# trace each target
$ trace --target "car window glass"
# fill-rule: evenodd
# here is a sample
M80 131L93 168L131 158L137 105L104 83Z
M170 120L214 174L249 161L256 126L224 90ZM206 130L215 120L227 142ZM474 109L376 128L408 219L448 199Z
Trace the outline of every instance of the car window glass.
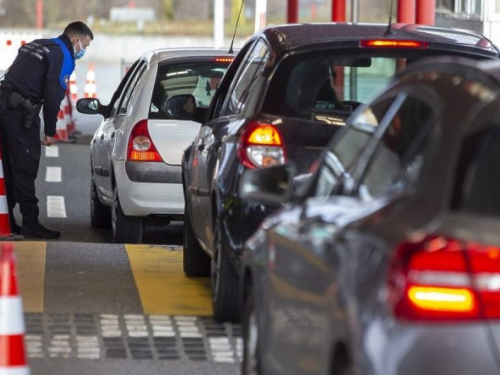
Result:
M353 118L351 123L340 133L334 138L325 152L317 173L317 177L313 186L312 196L323 197L338 193L337 189L341 180L349 179L356 163L373 135L381 123L388 109L394 101L394 97L377 102L370 106Z
M255 90L255 86L259 83L260 72L267 62L269 55L269 50L266 44L263 40L259 40L251 52L246 56L245 60L237 74L235 83L230 90L226 98L222 112L222 115L232 115L240 113L253 92L254 95L259 95L259 90Z
M420 57L414 55L415 51L396 51L392 54L381 55L379 51L373 50L343 50L333 49L314 52L300 53L287 57L279 64L271 81L265 97L262 103L262 112L269 115L307 120L335 125L344 125L346 119L360 104L368 102L373 97L391 80L395 73L406 66L410 62Z
M108 117L113 117L116 115L119 103L119 99L121 96L125 86L129 82L130 78L135 71L138 65L140 60L137 60L126 73L113 95L108 106L110 107L110 111Z
M137 70L131 78L129 84L128 82L121 100L118 111L118 115L126 114L131 97L134 90L140 78L146 69L146 65L145 61L141 61L140 65L138 66Z
M500 125L493 125L487 129L479 132L467 137L464 141L462 145L455 184L455 197L452 209L472 213L485 215L500 216L500 141Z
M412 180L416 178L421 168L425 149L423 140L429 133L431 129L430 124L435 114L432 106L423 100L409 95L390 119L390 123L377 145L374 154L370 157L367 169L363 172L364 176L360 184L360 194L366 199L373 199L378 198L401 182L402 177L406 174L410 174Z
M160 64L158 68L156 79L151 98L149 118L162 119L168 118L165 107L166 100L172 96L189 94L195 96L197 108L208 108L217 87L228 67L229 63L227 60L219 60L214 58L212 61L205 61L176 64Z

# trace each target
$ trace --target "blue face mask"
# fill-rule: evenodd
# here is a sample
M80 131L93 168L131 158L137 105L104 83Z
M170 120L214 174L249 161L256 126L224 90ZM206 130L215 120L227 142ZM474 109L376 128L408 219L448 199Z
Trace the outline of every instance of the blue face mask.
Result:
M77 60L83 57L86 51L85 50L82 46L80 40L78 40L79 45L80 49L80 52L76 53L75 51L74 56L75 60Z

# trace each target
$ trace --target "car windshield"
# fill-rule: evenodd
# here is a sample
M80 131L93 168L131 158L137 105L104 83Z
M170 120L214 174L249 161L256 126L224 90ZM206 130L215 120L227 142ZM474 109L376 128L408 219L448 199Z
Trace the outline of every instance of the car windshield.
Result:
M368 101L391 80L396 73L418 58L439 53L435 51L409 50L401 50L389 52L359 50L341 51L337 49L332 51L312 52L298 54L285 59L277 69L263 104L262 112L266 114L324 122L335 125L343 125L346 118L357 106Z
M213 61L213 62L180 63L176 64L164 64L159 66L151 101L149 118L156 119L168 119L165 109L165 103L168 97L177 95L190 94L195 97L197 107L208 108L209 105L217 86L228 67L229 63Z

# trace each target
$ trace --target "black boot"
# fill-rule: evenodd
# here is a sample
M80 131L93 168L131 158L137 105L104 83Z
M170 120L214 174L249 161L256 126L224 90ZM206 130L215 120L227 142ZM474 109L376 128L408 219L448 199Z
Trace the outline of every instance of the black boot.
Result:
M46 239L56 239L60 237L60 232L50 230L41 225L38 220L38 216L34 215L23 215L22 222L22 231L21 229L22 234L25 238Z
M16 223L15 218L12 212L9 212L9 217L11 233L14 234L20 234L21 232L21 227Z

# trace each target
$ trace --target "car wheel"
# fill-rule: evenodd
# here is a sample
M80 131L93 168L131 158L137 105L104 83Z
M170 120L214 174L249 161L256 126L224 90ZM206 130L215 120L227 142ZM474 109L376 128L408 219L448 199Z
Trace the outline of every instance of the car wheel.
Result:
M117 188L115 186L113 194L113 199L111 219L113 235L113 242L118 243L140 243L142 240L143 218L139 217L135 217L127 216L124 214L120 204Z
M94 228L107 228L111 227L111 212L110 208L102 204L97 194L95 184L92 180L91 185L91 189L90 198L91 196L90 205L90 210L91 226Z
M255 306L255 302L252 290L249 291L249 296L245 304L245 310L243 318L243 358L241 370L242 375L257 375L261 374L260 351L260 342L259 327L257 321L257 316Z
M210 276L211 264L211 259L200 246L194 235L191 221L187 206L185 206L184 218L183 241L183 267L185 275L192 277L197 277Z
M239 284L238 275L230 263L229 256L222 248L221 242L222 240L220 226L217 221L215 227L214 252L212 260L211 278L212 290L212 296L214 320L221 322L236 322L239 320L238 291Z

